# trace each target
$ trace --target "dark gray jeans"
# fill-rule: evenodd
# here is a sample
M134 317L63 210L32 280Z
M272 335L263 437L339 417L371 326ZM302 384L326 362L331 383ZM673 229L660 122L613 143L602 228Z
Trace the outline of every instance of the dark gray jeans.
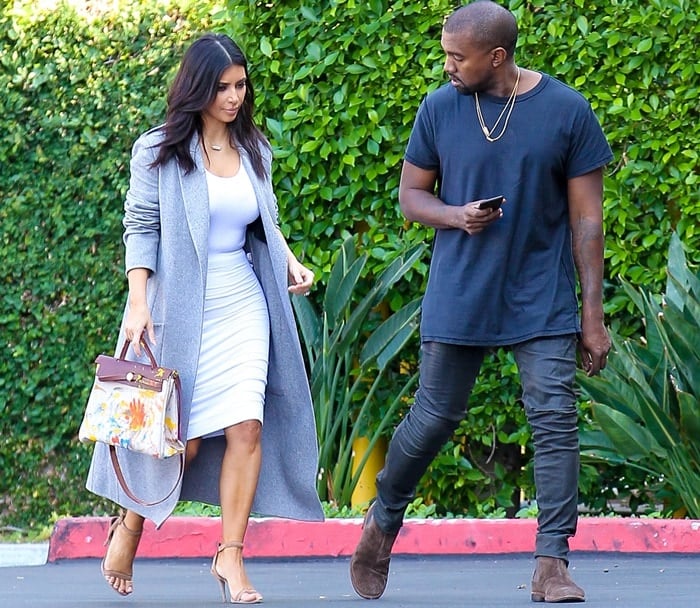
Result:
M526 415L533 432L536 497L539 511L535 555L568 559L568 539L576 532L578 495L579 453L577 413L573 388L576 368L576 335L567 335L534 339L511 346L519 370ZM405 508L414 497L417 484L431 462L465 416L468 400L486 352L486 348L432 342L422 344L419 387L411 410L397 428L390 443L384 467L377 477L377 497L374 509L375 521L387 534L401 528Z

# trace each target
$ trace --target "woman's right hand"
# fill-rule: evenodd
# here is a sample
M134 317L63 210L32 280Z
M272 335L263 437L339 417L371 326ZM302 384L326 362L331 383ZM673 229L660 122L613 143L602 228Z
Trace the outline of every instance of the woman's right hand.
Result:
M141 347L140 343L141 339L147 338L150 344L154 346L156 343L153 322L147 304L131 305L130 307L124 323L124 331L126 339L130 341L133 349L137 357L141 357ZM143 335L145 331L146 336Z

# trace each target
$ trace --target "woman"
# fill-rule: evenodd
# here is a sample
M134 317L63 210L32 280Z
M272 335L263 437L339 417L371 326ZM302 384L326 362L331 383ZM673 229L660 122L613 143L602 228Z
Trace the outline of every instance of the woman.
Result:
M185 474L181 486L163 503L146 507L125 496L111 468L107 446L96 444L87 484L88 489L123 506L127 510L110 527L102 572L109 585L124 596L132 592L132 566L145 517L161 526L179 500L195 500L221 505L222 539L210 568L225 598L226 585L233 603L259 603L262 599L246 575L241 552L250 512L315 521L324 517L315 490L317 447L311 397L288 293L308 295L314 275L294 257L277 225L277 206L271 183L271 151L268 143L253 121L254 95L243 53L228 36L208 34L195 41L185 55L170 91L166 122L142 135L134 145L124 219L125 260L129 291L119 342L130 340L136 358L144 356L138 342L146 337L159 364L179 371L182 382L182 435L187 440ZM120 449L120 462L133 493L148 502L165 496L178 478L178 459L159 460Z

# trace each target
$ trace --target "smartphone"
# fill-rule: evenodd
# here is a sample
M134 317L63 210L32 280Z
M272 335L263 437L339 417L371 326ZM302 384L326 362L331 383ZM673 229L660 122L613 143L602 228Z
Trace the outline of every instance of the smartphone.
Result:
M493 211L497 209L501 206L505 199L504 195L501 195L483 200L478 204L478 209L489 209Z

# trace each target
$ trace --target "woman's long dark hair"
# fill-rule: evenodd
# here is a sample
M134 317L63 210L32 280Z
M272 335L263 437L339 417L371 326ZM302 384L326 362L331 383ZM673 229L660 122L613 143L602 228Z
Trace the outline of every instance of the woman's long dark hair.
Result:
M189 144L194 133L202 135L202 114L216 98L219 82L224 71L233 65L243 66L247 81L247 89L244 101L235 120L228 124L230 143L241 145L249 155L254 170L258 177L265 178L266 172L261 151L261 145L269 147L267 140L255 124L253 118L255 96L253 87L248 76L247 61L242 51L230 37L222 34L205 34L193 43L185 53L167 99L167 113L164 128L165 135L153 166L165 164L174 157L187 174L195 169L195 162L190 153Z

